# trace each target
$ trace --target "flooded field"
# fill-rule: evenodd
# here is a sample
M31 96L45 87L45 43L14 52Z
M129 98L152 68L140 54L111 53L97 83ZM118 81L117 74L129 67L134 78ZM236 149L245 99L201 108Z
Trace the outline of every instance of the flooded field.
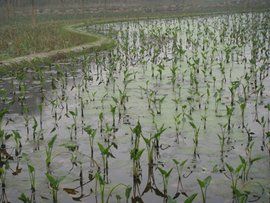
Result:
M270 194L270 164L269 160L270 144L269 118L270 104L269 51L270 13L247 13L239 14L187 18L124 22L83 26L79 29L111 36L116 40L116 47L110 51L86 54L47 66L32 68L23 67L11 75L0 78L0 136L1 140L0 169L2 188L1 202L72 202L76 201L89 202L217 202L269 202Z

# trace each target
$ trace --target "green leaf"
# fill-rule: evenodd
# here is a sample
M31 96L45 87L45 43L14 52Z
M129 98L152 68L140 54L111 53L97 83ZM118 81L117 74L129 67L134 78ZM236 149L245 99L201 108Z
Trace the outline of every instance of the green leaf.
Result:
M169 195L167 203L177 203L177 201L170 196Z
M132 187L128 186L125 191L125 196L127 201L128 200L130 196L132 189Z
M198 182L201 188L204 188L205 186L205 182L199 179L197 179Z
M74 118L76 115L77 114L73 111L69 111L69 112Z
M262 159L264 158L262 157L257 157L253 159L252 158L250 162L251 162L252 165L253 163Z
M33 173L35 170L34 166L33 166L29 164L28 165L28 169L30 173Z
M100 152L104 155L108 154L106 152L106 148L104 148L104 146L102 144L98 143L98 145Z
M204 181L205 185L205 187L208 187L209 186L212 179L212 178L213 177L210 176L206 177Z
M25 203L31 203L31 199L28 197L23 193L22 193L18 199Z
M192 128L195 129L196 129L196 125L192 122L189 122Z
M234 170L232 166L227 163L226 162L226 166L229 171L229 172L234 173Z
M187 198L184 202L185 203L192 203L195 198L197 197L197 193L196 193L194 194L193 194Z
M180 163L175 159L173 159L173 162L177 165Z

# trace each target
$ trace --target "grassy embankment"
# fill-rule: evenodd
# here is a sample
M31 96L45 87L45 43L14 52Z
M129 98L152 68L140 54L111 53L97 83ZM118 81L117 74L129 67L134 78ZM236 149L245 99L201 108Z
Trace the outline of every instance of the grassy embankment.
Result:
M34 26L27 24L24 22L18 22L17 24L5 25L0 28L0 73L6 71L6 67L11 67L15 68L25 62L30 62L44 60L44 59L53 60L66 57L71 53L79 53L91 49L105 49L113 46L113 41L100 35L92 34L76 31L72 25L84 22L91 23L99 23L138 19L157 18L193 16L200 15L219 14L223 12L199 13L198 12L192 13L179 13L175 12L153 13L144 14L142 17L134 12L133 15L122 14L118 14L113 17L109 15L105 15L89 19L73 19L57 21L44 22L44 20Z

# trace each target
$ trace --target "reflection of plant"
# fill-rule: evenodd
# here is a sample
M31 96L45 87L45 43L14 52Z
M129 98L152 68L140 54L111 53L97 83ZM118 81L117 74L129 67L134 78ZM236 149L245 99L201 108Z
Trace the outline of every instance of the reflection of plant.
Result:
M184 190L182 180L182 175L183 169L187 161L187 160L182 161L181 163L179 162L175 159L173 159L173 161L175 164L177 171L178 175L178 179L177 192L179 189L179 184L181 187L182 192Z

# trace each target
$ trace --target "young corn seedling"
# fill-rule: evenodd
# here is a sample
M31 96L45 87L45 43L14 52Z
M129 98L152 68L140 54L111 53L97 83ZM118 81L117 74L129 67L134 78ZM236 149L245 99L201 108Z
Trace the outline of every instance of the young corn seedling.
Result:
M235 98L234 99L235 95L235 92L239 86L240 84L240 82L238 81L233 81L232 83L231 81L231 86L229 88L231 95L231 106L234 106L234 102Z
M99 124L100 132L102 135L103 131L103 126L104 116L103 112L100 112L99 115Z
M33 165L29 164L27 164L29 177L30 179L31 188L32 192L35 192L36 185L35 178L35 169Z
M270 103L266 105L265 104L265 108L267 109L267 131L269 131L270 129Z
M177 73L178 67L175 65L174 65L170 68L171 72L171 75L172 73L171 78L171 82L173 90L174 93L175 89L175 86L177 78Z
M34 202L30 199L32 198L30 198L23 193L22 193L18 199L24 203L31 203Z
M266 121L264 116L262 116L261 119L257 119L256 122L261 126L262 132L262 143L265 148L265 138L266 132L265 134L266 130L265 127L266 129Z
M190 122L191 127L194 129L194 136L193 140L194 144L194 158L196 158L198 154L197 151L197 150L199 139L198 140L199 136L200 127L198 127L192 122Z
M113 121L112 125L115 132L116 127L115 129L115 122L116 108L117 106L110 105L110 111L112 114Z
M213 177L209 176L207 177L203 180L197 179L198 182L200 187L203 200L203 203L206 203L206 194L208 186L209 186L212 179L212 178Z
M215 99L215 114L217 117L218 113L217 115L218 111L218 108L221 102L221 95L222 89L217 89L217 90L214 95Z
M231 122L231 118L233 114L234 108L231 106L232 107L226 106L226 113L228 120L227 124L228 132L229 134L231 131L231 127L232 129Z
M23 116L25 123L24 125L26 129L27 141L29 140L29 136L30 132L29 125L30 118L29 113L29 108L28 107L24 107L24 108L23 112L24 110Z
M149 165L153 165L153 152L154 150L153 141L152 141L155 137L151 135L149 136L151 137L147 138L142 135L142 137L146 145L147 152L148 162Z
M176 134L176 140L175 140L178 144L179 142L179 137L181 134L180 130L181 118L181 113L175 116L174 117L175 126Z
M164 128L164 123L159 129L156 124L156 133L154 135L154 141L155 147L158 153L159 147L160 147L159 142L161 135L165 132L167 128Z
M207 107L205 104L204 113L205 114L201 115L201 120L203 123L204 130L206 130L207 116Z
M13 133L13 137L16 144L15 149L15 156L18 157L20 155L22 146L21 143L21 136L18 131L12 131Z
M69 111L70 114L72 118L73 122L72 127L74 129L75 141L77 138L77 118L78 114L77 107L76 107L75 111ZM72 141L72 137L71 135L71 139Z
M225 150L224 149L225 145L225 141L229 139L226 137L225 137L227 124L223 125L219 123L220 128L221 130L221 134L217 134L218 138L219 138L220 150L221 156L220 154L222 165L222 169L220 170L224 171L225 170L224 167L224 154Z
M38 124L36 119L34 116L33 120L34 118L34 123L32 127L33 131L33 140L35 143L37 135L37 130Z
M162 105L166 97L167 96L163 96L163 97L157 99L158 101L158 105L157 114L160 115L161 113Z
M260 87L256 88L255 93L256 93L255 104L254 108L255 110L255 120L258 120L258 112L259 98L259 94L261 90L262 92L263 86L258 86Z
M108 158L110 157L115 158L113 154L110 151L110 149L113 145L116 148L114 144L112 144L107 147L104 146L100 143L98 143L98 146L102 156L102 160L103 166L104 177L107 177L108 179L108 169L109 165ZM108 180L107 181L108 183Z
M162 74L165 69L165 65L161 62L156 66L158 66L158 70L157 70L159 74L159 78L161 82L162 80Z
M46 150L46 162L47 170L49 171L50 166L52 161L52 153L53 147L57 137L57 135L54 135L50 140L47 145Z
M186 203L192 203L195 198L197 197L197 193L191 195L183 202Z
M94 139L96 135L96 129L94 129L90 126L88 126L84 128L84 131L88 134L90 147L90 156L92 160L93 158L93 153L94 143Z
M133 161L133 174L134 180L138 180L141 178L139 178L141 173L140 172L140 159L145 149L133 148L130 152L131 158Z
M56 203L58 202L58 198L57 195L59 188L60 183L64 180L65 176L63 176L59 178L53 176L49 173L48 172L45 174L49 183L50 187L51 191L52 189L53 202Z
M229 173L229 176L227 176L225 173L226 177L227 177L231 180L231 187L233 194L233 195L235 199L236 192L238 189L238 182L241 177L241 171L243 167L243 164L242 163L240 164L235 168L234 168L230 165L227 163L226 164L226 168Z
M140 139L142 135L142 131L140 122L138 121L136 126L132 129L131 128L132 134L131 140L132 142L134 141L133 146L135 146L131 150L130 152L131 158L133 161L133 176L135 180L139 180L140 170L140 158L142 155L144 151L144 149L139 149L139 147ZM135 141L133 137L133 136L134 134L135 136Z
M39 114L41 115L39 115L40 121L39 120L40 127L40 132L39 137L40 135L39 139L42 140L44 139L43 134L43 103L42 103L38 105Z
M163 183L164 196L167 197L167 192L168 188L169 180L170 175L173 169L172 167L171 169L167 171L159 167L158 168L158 169L161 175L162 175Z
M246 159L240 155L239 155L242 165L242 169L241 178L244 182L248 181L249 177L249 175L252 165L256 162L262 159L262 157L257 157L253 158L252 156L252 152L254 144L254 142L252 142L246 147L246 151L247 159Z
M240 98L239 100L239 104L241 112L241 113L242 126L241 124L242 128L245 128L245 116L246 102L243 98Z
M6 176L7 170L8 170L10 169L9 164L7 161L1 168L0 166L0 176L2 191L4 190L5 192L6 184Z
M95 192L97 196L97 183L99 184L99 188L100 202L103 203L108 203L110 202L110 198L112 195L113 191L120 187L120 186L125 187L125 194L126 202L128 203L129 198L131 193L132 188L131 187L121 183L116 185L111 188L105 201L105 189L106 183L104 179L101 175L100 172L95 173L96 187Z

